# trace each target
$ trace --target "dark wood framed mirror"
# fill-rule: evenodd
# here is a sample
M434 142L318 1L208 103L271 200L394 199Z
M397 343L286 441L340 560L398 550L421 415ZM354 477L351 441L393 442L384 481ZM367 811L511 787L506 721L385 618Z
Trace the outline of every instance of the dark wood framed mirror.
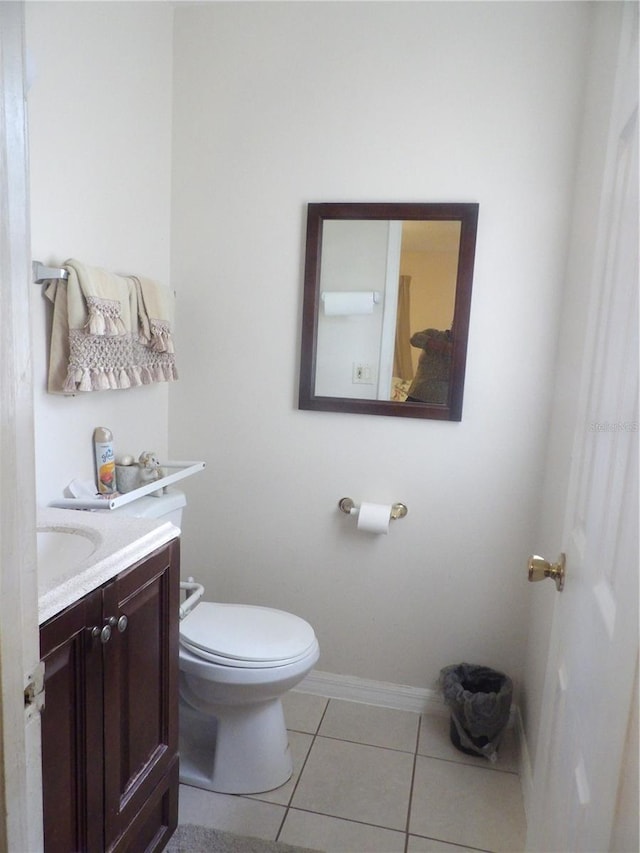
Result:
M299 394L299 409L461 421L478 213L477 203L312 203L308 205Z

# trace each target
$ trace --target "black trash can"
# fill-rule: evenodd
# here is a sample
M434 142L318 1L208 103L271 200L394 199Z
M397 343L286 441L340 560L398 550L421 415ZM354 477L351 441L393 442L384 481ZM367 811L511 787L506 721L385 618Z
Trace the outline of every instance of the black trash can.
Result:
M462 663L441 669L440 680L445 700L451 711L450 728L450 738L456 748L468 754L484 756L493 762L497 760L497 750L505 728L508 722L513 692L512 680L505 674L484 666Z

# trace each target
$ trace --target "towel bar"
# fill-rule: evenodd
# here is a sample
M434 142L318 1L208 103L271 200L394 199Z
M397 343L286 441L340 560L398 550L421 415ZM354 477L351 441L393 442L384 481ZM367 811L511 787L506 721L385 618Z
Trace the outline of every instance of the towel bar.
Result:
M38 261L33 261L32 266L34 283L39 284L55 279L68 279L68 274L67 270L60 268L46 266Z

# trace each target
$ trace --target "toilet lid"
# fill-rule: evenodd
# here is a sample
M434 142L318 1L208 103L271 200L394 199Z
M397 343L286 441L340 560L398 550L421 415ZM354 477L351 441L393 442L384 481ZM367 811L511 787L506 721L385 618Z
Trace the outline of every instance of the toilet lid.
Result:
M182 645L198 656L230 665L241 666L281 666L298 660L306 655L316 642L314 631L306 621L292 614L269 608L249 605L201 602L180 622L180 640Z

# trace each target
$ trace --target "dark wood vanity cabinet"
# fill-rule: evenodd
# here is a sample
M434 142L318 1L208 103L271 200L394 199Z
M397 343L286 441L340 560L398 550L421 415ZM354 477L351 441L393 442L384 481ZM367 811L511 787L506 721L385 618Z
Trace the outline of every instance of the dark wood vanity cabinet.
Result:
M45 663L45 707L42 713L42 754L45 852L50 853L125 851L161 851L177 826L178 782L178 662L179 540L175 539L43 624L40 630L41 656Z

